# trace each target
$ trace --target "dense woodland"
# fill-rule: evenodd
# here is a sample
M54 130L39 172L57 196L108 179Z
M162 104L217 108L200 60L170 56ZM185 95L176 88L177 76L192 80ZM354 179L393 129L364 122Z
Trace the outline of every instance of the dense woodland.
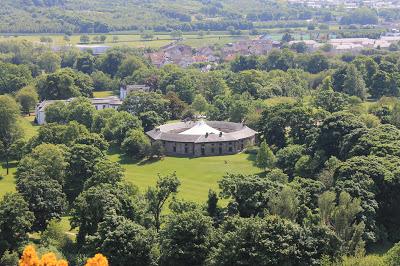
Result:
M296 46L274 51L265 56L237 57L232 63L223 63L209 72L202 72L195 66L185 69L170 65L157 69L150 64L141 50L114 48L99 56L72 49L55 53L44 47L25 42L2 42L0 46L0 150L3 162L18 162L16 176L16 192L6 195L0 202L0 262L5 265L15 265L24 246L30 241L27 235L34 232L39 235L38 248L42 252L51 251L69 260L72 265L79 265L96 253L103 253L114 265L168 265L399 265L400 187L400 55L397 51L368 50L359 55L328 56L322 52L310 53ZM141 193L134 185L125 182L122 167L105 156L110 147L139 160L157 160L163 156L162 144L150 141L144 132L170 120L194 117L202 113L212 120L225 120L245 123L259 132L259 147L247 147L246 152L253 157L261 172L256 175L239 175L228 173L219 180L219 191L209 191L208 199L200 204L179 199L180 179L175 173L160 173L157 184ZM152 91L131 93L118 111L110 109L97 111L87 99L94 91L117 90L121 84L146 84ZM28 114L39 100L65 99L76 98L70 103L59 102L46 108L47 124L40 127L36 136L28 140L24 137L17 121L22 114ZM57 221L64 216L70 216L70 225L78 231L75 241L63 233ZM381 246L392 247L384 256L371 255Z
M70 0L2 0L2 7L0 11L0 32L7 33L104 33L112 31L141 30L167 31L176 30L188 31L209 30L227 30L229 26L239 30L258 28L267 28L304 27L308 24L307 20L324 23L339 23L344 25L355 24L369 25L378 23L378 18L390 21L399 19L399 10L383 9L378 12L365 8L361 8L354 11L346 11L342 9L334 10L325 8L313 9L298 5L293 5L280 1L271 1L253 0L239 1L189 0L179 1L166 0L136 1L116 0L111 3L107 0L88 0L84 1Z

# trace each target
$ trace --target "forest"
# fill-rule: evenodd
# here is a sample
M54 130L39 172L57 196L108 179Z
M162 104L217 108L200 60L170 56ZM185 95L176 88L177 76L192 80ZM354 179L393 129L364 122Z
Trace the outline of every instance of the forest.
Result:
M112 265L129 265L133 260L138 265L399 265L400 187L400 52L376 49L364 51L360 54L331 55L322 51L310 52L293 45L261 56L239 56L231 62L221 63L209 72L202 72L199 64L185 69L172 65L156 68L150 64L142 49L114 48L99 56L71 48L58 52L27 42L0 42L0 154L5 168L15 167L15 192L7 193L0 202L0 264L15 266L25 246L33 243L40 254L51 252L75 265L84 265L86 259L102 253ZM218 181L218 190L210 190L203 202L192 202L180 197L181 177L173 172L160 173L155 184L144 191L124 180L124 172L120 164L109 159L110 150L117 150L126 157L141 161L160 160L164 157L162 145L149 140L144 132L171 120L194 119L200 114L211 120L243 122L258 132L259 145L246 147L246 151L260 171L256 174L227 173ZM124 84L145 84L151 91L130 93L119 109L96 110L87 99L100 91L117 91ZM46 109L47 124L39 127L36 136L25 138L18 122L21 116L28 115L40 100L63 100L74 98L70 103L56 102ZM73 231L73 238L60 228L60 220L66 216Z
M361 8L354 12L346 10L325 8L314 9L300 5L277 1L248 0L232 1L196 0L174 1L170 0L134 1L116 0L111 2L107 0L87 0L83 2L76 0L3 0L0 12L0 32L13 34L22 33L62 33L66 34L79 33L105 33L117 31L134 31L153 30L159 32L169 32L173 30L189 31L210 30L218 31L225 30L229 27L233 27L237 30L246 30L256 28L269 28L271 23L282 28L307 24L309 20L322 23L339 23L344 25L357 24L365 25L378 24L378 18L390 21L399 20L398 9L383 9L379 12L366 8Z

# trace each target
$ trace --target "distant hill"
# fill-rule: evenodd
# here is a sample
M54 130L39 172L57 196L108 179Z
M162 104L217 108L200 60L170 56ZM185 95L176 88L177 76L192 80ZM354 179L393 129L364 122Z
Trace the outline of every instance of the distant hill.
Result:
M0 32L7 33L43 33L62 32L67 33L78 32L97 33L113 31L148 29L159 31L165 31L173 29L179 29L183 31L198 30L224 30L231 25L238 29L247 29L252 27L252 19L261 17L267 20L278 19L298 18L301 13L289 11L284 3L278 4L271 0L1 0L0 17Z

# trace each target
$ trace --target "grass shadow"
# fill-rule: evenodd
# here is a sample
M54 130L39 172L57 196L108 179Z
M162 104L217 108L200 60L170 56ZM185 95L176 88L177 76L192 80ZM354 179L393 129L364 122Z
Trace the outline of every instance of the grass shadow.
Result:
M140 166L153 164L158 162L164 160L164 158L148 158L150 159L146 159L139 162L138 165Z

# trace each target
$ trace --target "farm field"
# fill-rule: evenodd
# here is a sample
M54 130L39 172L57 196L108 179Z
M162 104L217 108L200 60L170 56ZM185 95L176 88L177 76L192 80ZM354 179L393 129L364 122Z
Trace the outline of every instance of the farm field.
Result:
M141 39L140 34L106 34L107 38L105 42L99 45L114 46L125 46L137 48L159 48L168 44L174 41L169 35L163 34L155 34L153 40L145 40ZM201 46L218 44L222 45L242 39L248 38L248 35L232 36L225 33L216 35L215 34L205 35L201 38L196 34L184 34L181 43L196 47L201 47ZM42 36L49 37L54 41L48 45L66 45L70 44L74 45L79 44L81 35L74 35L70 37L70 41L64 41L64 35L19 35L17 36L0 36L0 41L15 40L27 40L35 43L39 43ZM113 36L117 36L118 40L114 42L113 40ZM92 38L97 35L88 35ZM94 46L94 43L89 44Z
M111 33L105 34L107 38L105 42L98 45L115 46L126 46L136 48L152 48L156 49L169 44L174 41L169 34L154 33L154 40L143 40L139 34L135 33ZM235 36L231 35L226 32L212 32L201 37L195 33L189 33L183 34L182 39L180 43L188 45L195 48L210 45L223 45L229 43L238 41L244 39L253 38L256 36L249 36L247 31L242 31L242 35ZM22 40L30 41L39 44L41 36L50 37L53 42L48 44L50 46L57 45L55 46L70 45L68 44L74 45L79 44L81 35L75 35L71 36L69 41L64 40L64 35L58 34L49 34L51 35L40 34L26 35L23 34L19 35L6 35L0 36L0 41L15 40L23 41ZM270 35L273 40L280 40L282 36L282 33L270 31ZM294 34L295 39L300 39L300 34ZM113 36L117 36L118 40L113 42ZM91 39L99 34L92 34L94 35L89 35ZM304 35L303 38L307 39L308 35ZM95 43L90 43L90 45L95 45Z

